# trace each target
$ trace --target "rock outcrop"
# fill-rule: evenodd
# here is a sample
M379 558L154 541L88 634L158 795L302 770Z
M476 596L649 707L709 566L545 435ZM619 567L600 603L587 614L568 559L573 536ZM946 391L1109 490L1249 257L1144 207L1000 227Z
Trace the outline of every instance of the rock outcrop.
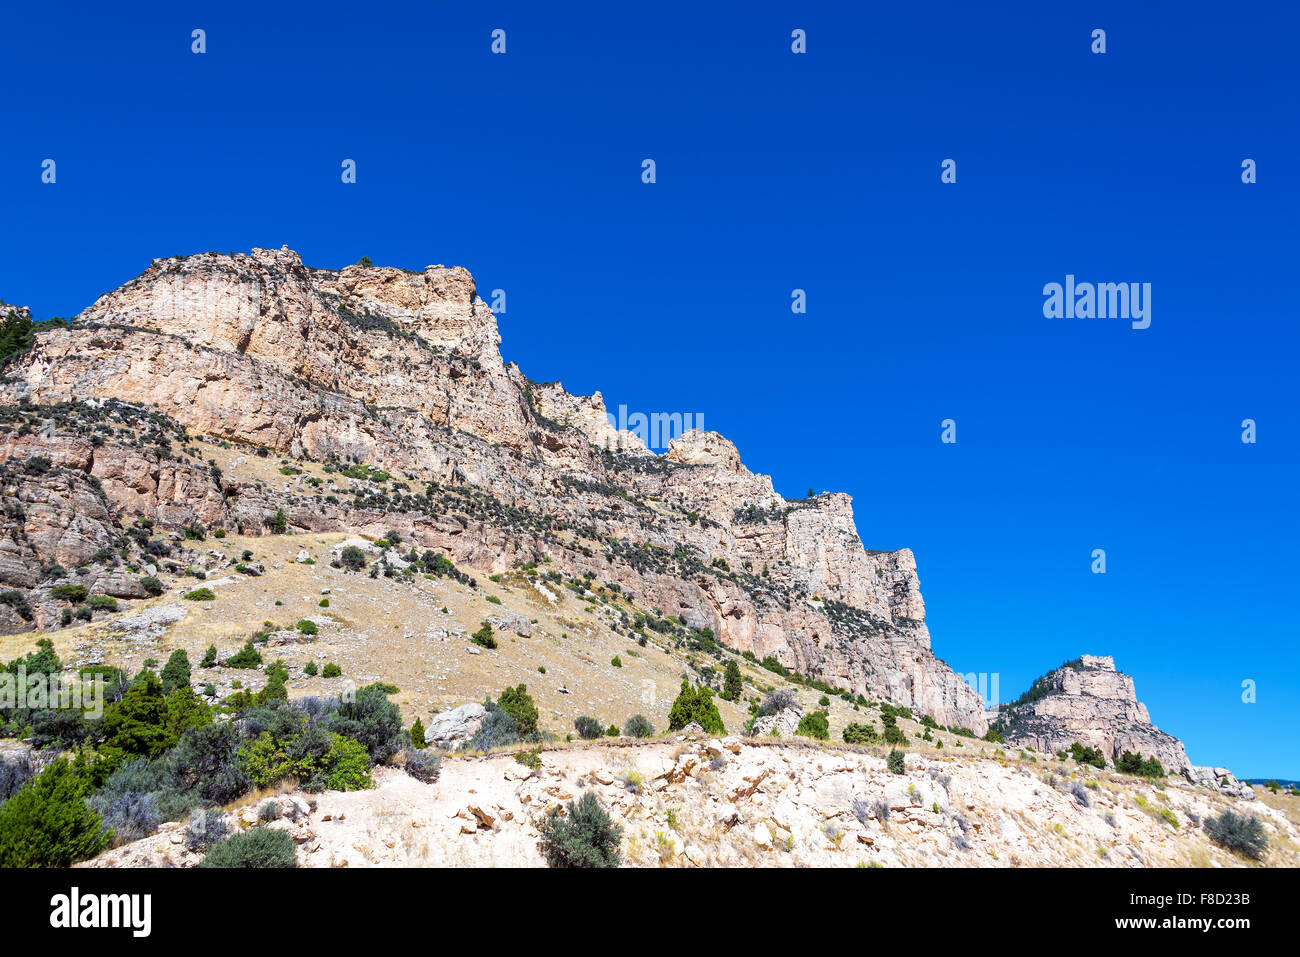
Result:
M1184 777L1191 783L1198 786L1209 788L1227 796L1250 800L1255 798L1254 789L1248 784L1239 780L1225 767L1189 766L1183 769Z
M489 575L533 560L612 583L667 618L841 689L906 705L947 725L985 731L984 705L976 692L932 653L913 554L863 549L847 494L785 500L767 477L749 472L735 446L715 432L687 431L661 456L609 424L602 396L569 396L558 383L536 384L501 359L496 321L465 269L431 266L422 272L355 265L336 271L309 268L286 249L156 259L143 274L102 297L68 326L40 330L31 349L6 362L0 403L15 412L0 427L0 459L14 469L33 458L54 462L55 474L20 490L10 479L7 500L29 517L8 519L0 544L0 575L39 604L51 565L80 566L107 548L135 547L122 535L141 516L170 536L189 523L259 535L283 519L292 530L380 536L391 527L409 544ZM210 470L197 449L177 450L193 437L244 447L248 454L311 460L362 473L400 476L403 492L373 481L363 495L289 481L278 487ZM109 403L118 421L91 421ZM0 629L24 627L12 614ZM27 626L49 626L40 614Z
M1068 749L1075 743L1100 750L1111 763L1127 751L1158 760L1167 771L1181 773L1190 766L1182 741L1152 725L1147 708L1137 700L1133 679L1129 675L1116 671L1113 657L1084 655L1038 679L1018 703L997 709L994 722L1011 744L1051 753Z
M802 718L802 711L796 707L790 707L773 714L758 717L750 728L749 735L753 737L777 736L784 738L789 738L794 736Z
M988 759L941 760L908 753L903 774L889 770L884 755L846 749L834 752L771 741L682 734L661 742L546 750L536 768L520 765L511 754L444 759L437 782L426 784L393 767L376 768L374 789L274 796L282 811L267 827L289 831L301 865L313 867L542 867L538 825L549 811L560 811L583 794L594 794L623 830L622 867L1063 867L1242 866L1251 863L1212 843L1202 822L1237 805L1222 795L1172 782L1159 799L1148 785L1099 771L1106 786L1087 791L1066 776L1046 775L1029 763ZM186 848L184 821L162 825L158 834L110 850L81 867L194 867L202 857ZM1300 832L1282 811L1259 806L1259 824L1271 842L1268 866L1295 867ZM238 820L256 822L267 799L261 795L234 810Z

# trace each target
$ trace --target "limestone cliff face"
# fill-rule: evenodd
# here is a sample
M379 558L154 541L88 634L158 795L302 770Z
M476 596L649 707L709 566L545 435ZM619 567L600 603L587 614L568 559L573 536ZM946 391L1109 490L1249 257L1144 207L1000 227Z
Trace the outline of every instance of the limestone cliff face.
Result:
M457 563L493 573L545 555L561 566L617 583L648 606L715 633L724 644L874 698L886 698L982 734L987 725L980 697L931 652L915 561L910 551L868 552L858 537L849 496L835 493L789 502L774 491L770 477L750 473L734 445L716 432L687 431L656 456L633 434L609 425L602 396L572 396L559 385L534 383L501 359L496 321L464 269L430 266L423 272L355 266L336 271L307 268L295 252L285 249L155 260L143 274L99 299L67 328L42 331L32 349L5 366L0 404L26 402L37 416L61 403L120 403L163 416L180 431L280 455L379 468L424 487L422 494L341 497L290 481L284 489L246 483L235 473L216 479L191 459L122 442L59 426L51 436L0 424L0 460L18 464L36 454L60 461L63 474L95 477L110 513L107 530L143 514L169 528L192 522L259 532L278 508L296 529L380 535L397 527L418 547L440 549ZM42 534L25 536L23 565L33 588L60 547L74 564L86 557Z
M1079 660L1050 673L1035 683L1032 700L998 710L998 723L1005 726L1008 743L1045 752L1067 749L1075 743L1100 749L1111 761L1119 758L1125 750L1156 759L1169 771L1184 772L1190 765L1181 741L1153 725L1146 707L1137 700L1132 677L1116 671L1113 657L1084 655Z
M321 389L374 406L410 409L437 426L473 432L486 440L522 449L529 444L520 394L509 379L500 356L496 322L465 269L431 266L422 274L387 268L349 267L337 272L307 269L296 252L256 250L249 256L206 254L180 259L156 260L144 274L98 300L78 318L96 327L124 327L172 336L171 348L135 371L153 378L178 344L207 358L206 368L240 356L254 361L224 378L218 370L198 371L205 378L191 384L196 400L218 412L233 404L219 393L227 377L243 393L249 377L303 380L318 394ZM327 444L322 436L307 436L309 441Z

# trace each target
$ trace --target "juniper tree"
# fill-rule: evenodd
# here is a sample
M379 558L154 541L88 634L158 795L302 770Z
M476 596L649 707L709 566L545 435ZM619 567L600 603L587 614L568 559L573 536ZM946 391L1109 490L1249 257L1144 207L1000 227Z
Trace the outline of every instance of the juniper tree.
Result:
M191 666L186 652L182 649L176 649L169 658L161 673L161 677L164 694L168 694L180 687L189 685L191 678Z

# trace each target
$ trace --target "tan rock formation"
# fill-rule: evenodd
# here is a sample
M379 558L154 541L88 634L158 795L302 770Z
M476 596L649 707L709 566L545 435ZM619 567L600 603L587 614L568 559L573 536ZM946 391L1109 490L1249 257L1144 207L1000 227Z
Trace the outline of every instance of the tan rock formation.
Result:
M1117 760L1126 750L1159 761L1167 771L1182 772L1190 766L1182 742L1152 725L1146 706L1137 700L1132 677L1116 671L1113 657L1085 655L1036 681L1032 700L998 710L998 724L1005 726L1008 743L1032 747L1041 752L1057 752L1077 743L1101 750L1110 761Z

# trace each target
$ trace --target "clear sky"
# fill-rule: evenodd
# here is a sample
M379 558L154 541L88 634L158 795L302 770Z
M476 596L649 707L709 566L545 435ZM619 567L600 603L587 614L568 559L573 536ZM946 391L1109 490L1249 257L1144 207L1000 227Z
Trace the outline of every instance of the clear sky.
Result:
M368 254L378 265L464 264L484 294L506 290L502 353L531 375L639 412L690 411L737 443L745 463L794 498L812 488L850 492L866 546L915 550L936 653L962 672L997 672L1003 699L1014 697L1037 675L1080 653L1113 654L1160 726L1184 738L1194 763L1228 765L1241 775L1300 778L1300 656L1297 652L1297 244L1299 15L1293 4L970 4L316 4L5 5L0 300L29 305L38 317L71 316L163 255L291 245L310 266L339 267ZM1070 274L1080 281L1151 283L1151 327L1140 331L1117 319L1045 319L1043 287ZM807 291L807 314L791 313L793 289ZM957 183L940 182L942 160L956 160ZM941 443L941 420L956 421L957 443ZM191 53L193 29L206 30L206 54ZM1257 443L1241 442L1244 418L1257 421ZM792 53L792 30L806 30L807 53ZM342 183L342 160L356 160L357 183ZM1244 159L1256 160L1258 183L1242 183ZM1091 573L1095 548L1106 550L1106 574ZM506 30L506 54L489 50L496 28ZM41 183L44 159L56 160L56 183ZM1106 30L1106 53L1091 53L1095 28ZM645 158L656 161L656 183L641 182ZM1242 702L1245 680L1255 681L1256 703Z

